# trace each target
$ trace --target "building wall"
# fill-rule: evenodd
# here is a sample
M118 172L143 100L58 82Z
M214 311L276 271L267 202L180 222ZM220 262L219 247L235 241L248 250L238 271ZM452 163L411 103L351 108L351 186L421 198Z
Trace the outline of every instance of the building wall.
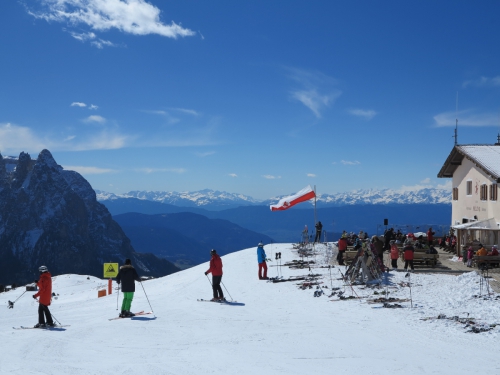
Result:
M476 215L477 220L483 220L491 218L495 218L497 222L500 222L500 202L490 200L490 185L497 183L469 160L464 158L462 165L458 166L453 175L452 182L453 188L458 187L458 200L452 200L452 221L451 225L455 225L457 222L462 223L464 217L472 221ZM487 200L483 201L480 198L480 190L482 184L487 184ZM467 181L472 181L472 194L466 196L467 188Z

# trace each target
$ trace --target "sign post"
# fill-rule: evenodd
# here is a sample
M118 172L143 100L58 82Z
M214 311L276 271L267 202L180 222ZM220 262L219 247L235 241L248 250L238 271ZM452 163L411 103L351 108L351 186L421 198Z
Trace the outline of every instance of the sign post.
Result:
M104 278L109 278L108 283L108 294L112 294L112 278L116 277L118 275L118 271L119 267L118 268L118 263L104 263Z

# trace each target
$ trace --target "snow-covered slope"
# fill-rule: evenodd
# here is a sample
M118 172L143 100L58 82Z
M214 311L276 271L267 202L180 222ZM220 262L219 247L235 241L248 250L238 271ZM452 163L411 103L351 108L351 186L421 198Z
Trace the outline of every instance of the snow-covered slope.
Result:
M135 198L180 206L209 208L218 207L260 205L267 205L274 204L286 195L274 197L264 200L257 200L245 195L216 191L206 189L201 191L189 192L167 192L133 191L123 194L115 194L96 190L97 200L102 201L123 198ZM364 205L369 204L449 204L451 200L451 193L449 189L427 188L409 190L405 189L359 190L333 194L322 194L318 193L317 202L318 207L353 205L360 204ZM313 199L308 204L314 204Z
M31 374L77 375L98 374L309 374L482 374L489 375L498 374L499 368L495 358L500 336L500 326L481 334L468 333L462 324L445 319L423 321L419 319L444 314L448 316L472 317L484 323L499 323L500 307L498 301L472 297L480 293L480 279L475 272L457 276L415 274L411 276L413 310L408 302L401 303L405 308L396 309L374 308L381 305L367 304L367 298L341 301L335 296L328 299L332 287L343 289L348 297L354 292L342 285L338 269L321 268L312 268L313 272L323 274L324 296L312 297L316 289L299 289L295 282L270 283L258 280L255 248L223 256L225 294L243 305L235 306L198 302L196 298L211 298L211 286L204 273L208 264L142 283L156 315L111 321L107 319L117 315L117 293L97 300L97 291L107 281L75 275L63 275L54 278L54 291L59 296L49 308L60 322L72 326L59 330L12 330L13 326L36 324L37 305L29 291L15 303L14 309L7 309L7 300L13 301L22 294L21 288L0 295L0 340L3 344L0 359L0 373L20 375ZM401 272L388 277L390 297L410 298L410 290L401 283L409 281ZM274 259L275 252L282 252L282 263L299 258L287 243L265 246L268 257ZM151 309L141 285L136 285L136 293L132 305L134 311ZM376 297L373 289L354 287L356 295ZM283 276L308 274L308 270L292 270L282 267ZM273 260L269 269L270 277L278 273ZM321 253L315 258L319 262L325 259ZM481 352L482 360L475 360Z

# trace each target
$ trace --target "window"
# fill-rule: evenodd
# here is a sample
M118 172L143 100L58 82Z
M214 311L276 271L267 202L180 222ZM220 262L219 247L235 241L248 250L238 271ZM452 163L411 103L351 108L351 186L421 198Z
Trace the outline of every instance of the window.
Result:
M495 201L497 200L497 196L498 190L497 184L491 184L490 187L490 199L491 201Z
M487 200L488 194L487 195L488 191L487 186L486 184L482 184L480 188L480 200L485 201Z
M472 195L472 180L468 180L466 183L466 195L468 195L468 196Z
M453 188L452 195L452 199L456 201L457 199L458 201L458 188Z

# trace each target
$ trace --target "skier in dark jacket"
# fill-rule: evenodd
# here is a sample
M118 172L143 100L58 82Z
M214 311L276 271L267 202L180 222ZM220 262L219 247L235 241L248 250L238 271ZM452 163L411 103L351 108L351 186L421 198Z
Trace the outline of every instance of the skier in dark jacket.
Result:
M211 301L225 301L225 300L221 286L220 286L223 273L222 268L223 268L222 261L219 255L217 254L215 248L210 251L211 256L210 265L209 269L205 272L205 276L212 272L212 279L213 297Z
M315 226L316 230L316 234L315 238L314 243L318 242L319 244L322 231L323 226L321 222L322 221L318 221Z
M40 275L40 279L35 281L39 290L38 293L34 294L33 297L35 300L39 296L39 307L38 311L39 317L39 323L34 326L37 328L53 327L54 323L50 312L48 307L51 303L52 295L52 284L51 275L48 270L46 266L40 266L39 269Z
M131 264L131 259L125 259L125 265L121 266L117 276L116 281L118 285L122 284L121 289L123 293L123 299L120 317L131 317L136 315L132 313L131 314L130 310L135 290L135 281L141 281L141 280L135 269Z

